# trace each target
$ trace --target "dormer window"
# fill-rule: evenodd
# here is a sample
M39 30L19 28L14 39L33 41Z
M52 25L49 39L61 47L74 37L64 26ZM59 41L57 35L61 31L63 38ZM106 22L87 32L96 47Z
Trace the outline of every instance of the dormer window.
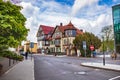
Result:
M66 30L65 32L65 36L70 36L75 37L76 35L76 30Z

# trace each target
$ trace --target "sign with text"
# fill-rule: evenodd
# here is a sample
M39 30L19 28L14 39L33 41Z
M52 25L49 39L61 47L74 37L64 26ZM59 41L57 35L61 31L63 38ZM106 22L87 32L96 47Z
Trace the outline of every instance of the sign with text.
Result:
M86 41L83 41L83 49L86 49Z
M34 48L34 42L30 42L30 48Z

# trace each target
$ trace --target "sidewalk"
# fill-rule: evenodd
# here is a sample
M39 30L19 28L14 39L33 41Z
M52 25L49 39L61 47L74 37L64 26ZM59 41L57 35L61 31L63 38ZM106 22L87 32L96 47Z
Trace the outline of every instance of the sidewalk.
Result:
M98 68L103 69L116 71L120 71L120 65L112 64L107 64L103 65L103 63L99 63L89 62L87 63L81 63L82 66L90 67L94 68Z
M34 61L32 58L32 62L30 58L27 60L25 60L17 64L12 68L9 70L4 74L0 77L0 80L34 80Z

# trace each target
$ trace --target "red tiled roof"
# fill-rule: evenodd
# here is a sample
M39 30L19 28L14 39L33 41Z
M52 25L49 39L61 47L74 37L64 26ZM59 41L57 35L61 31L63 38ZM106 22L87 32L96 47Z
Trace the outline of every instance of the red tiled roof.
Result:
M71 22L70 20L69 24L65 25L66 29L75 29L76 31L76 29L72 23Z
M76 33L77 31L77 35L82 34L83 34L83 31L82 31L78 29L77 29Z
M84 33L75 27L74 26L71 22L70 20L69 24L68 24L64 26L60 26L58 27L61 32L64 33L64 31L69 29L73 29L77 31L77 34L81 34Z
M43 32L45 33L43 34L47 34L53 31L54 29L54 27L42 25L39 26L41 27Z
M60 26L58 27L61 32L64 33L65 30L70 29L75 29L76 31L76 29L72 23L71 24L71 20L70 23L64 26Z

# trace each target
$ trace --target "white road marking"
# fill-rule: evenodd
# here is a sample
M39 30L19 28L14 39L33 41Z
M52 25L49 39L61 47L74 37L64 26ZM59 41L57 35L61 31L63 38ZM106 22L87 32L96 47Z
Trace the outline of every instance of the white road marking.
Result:
M83 71L81 72L74 72L74 74L83 75L87 73Z
M62 55L64 56L55 56L58 57L66 57L66 55Z
M114 77L108 80L114 80L118 78L120 78L120 76L115 76L117 77Z

